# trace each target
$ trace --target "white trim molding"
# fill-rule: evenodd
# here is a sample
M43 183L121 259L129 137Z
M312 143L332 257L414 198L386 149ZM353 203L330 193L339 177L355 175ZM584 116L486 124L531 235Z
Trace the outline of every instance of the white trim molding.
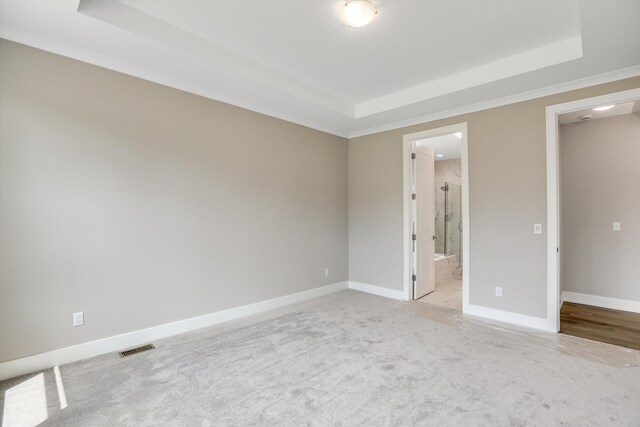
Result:
M358 123L358 119L379 110L383 114L397 107L408 108L417 100L424 103L441 93L445 95L474 87L496 78L496 72L505 74L501 78L517 75L517 68L523 66L522 58L518 55L438 80L425 83L412 88L358 104L322 93L314 88L280 73L262 68L259 73L248 77L254 79L265 76L285 93L296 93L299 99L310 100L324 111L335 113L336 120L315 120L304 114L285 108L279 108L273 102L259 103L252 98L240 97L211 86L111 56L100 54L47 37L27 32L16 27L4 25L0 30L0 38L23 44L87 63L225 103L349 139L401 128L538 98L633 77L640 75L640 65L633 66L550 86L461 106L452 109L415 116L418 112L405 114L414 116L400 121L377 120L380 124L364 128ZM538 58L542 61L562 62L560 57L553 58L547 54L551 51L564 56L564 60L579 57L580 37L570 39L523 53ZM227 52L225 58L237 61L233 54ZM94 7L103 3L95 0L90 2ZM472 74L484 77L474 82ZM372 103L379 104L377 108L371 109ZM78 13L77 2L73 12ZM401 101L394 103L392 97ZM508 61L509 65L505 67L504 61Z
M344 290L349 287L349 283L346 281L337 283L246 305L162 325L118 335L26 357L0 363L0 380L31 373L61 365L143 344L152 341L237 319L257 314Z
M510 312L495 309L482 306L468 304L464 314L465 315L496 321L543 331L549 331L549 326L546 318L541 318Z
M385 287L364 283L352 281L348 281L348 288L351 289L368 293L388 298L399 300L406 300L405 296L403 291L391 289Z
M355 118L361 118L391 110L485 84L577 59L583 57L582 42L582 37L578 35L570 38L545 45L537 48L469 69L376 98L355 105Z
M560 292L561 288L560 277L560 265L559 258L561 245L560 224L560 216L559 183L560 179L559 134L558 115L610 104L616 104L640 99L640 88L627 90L549 106L546 107L546 130L547 170L547 315L549 323L549 331L558 332L560 325Z
M348 138L348 130L344 129L326 123L322 120L316 120L304 114L300 114L285 108L278 108L273 102L260 104L246 97L233 96L209 85L186 79L154 69L75 47L48 38L26 33L6 27L0 30L0 38L15 42L114 71L217 101L282 120L341 137ZM341 106L338 112L350 118L350 114L345 114L345 109L350 107Z
M614 298L573 292L563 291L562 294L562 302L567 302L581 304L617 310L627 311L629 312L640 313L640 301Z
M499 107L580 89L630 78L640 75L640 66L633 66L627 68L602 74L530 91L499 98L492 99L474 104L437 112L408 119L363 129L348 132L349 139L431 122L439 120L471 113Z

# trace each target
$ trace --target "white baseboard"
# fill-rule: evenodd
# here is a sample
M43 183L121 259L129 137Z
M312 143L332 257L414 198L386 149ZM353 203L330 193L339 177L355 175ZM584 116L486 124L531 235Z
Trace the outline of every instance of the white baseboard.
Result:
M580 293L568 292L562 292L561 299L563 301L600 307L631 312L640 313L640 301L627 300Z
M11 378L68 363L135 346L182 333L279 308L343 290L349 288L349 283L346 281L267 300L209 314L106 338L0 363L0 380Z
M519 314L490 308L481 306L468 304L466 306L463 314L492 320L538 330L549 331L549 324L548 319Z
M379 286L358 282L353 281L349 281L348 284L349 289L356 290L372 294L388 298L399 300L406 300L405 296L403 291L399 290L395 290Z

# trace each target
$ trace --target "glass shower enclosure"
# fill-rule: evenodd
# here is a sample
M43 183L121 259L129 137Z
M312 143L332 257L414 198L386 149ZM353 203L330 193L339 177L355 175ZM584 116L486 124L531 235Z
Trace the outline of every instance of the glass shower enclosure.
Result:
M445 255L456 255L458 267L462 267L462 219L461 186L459 185L447 182L436 182L435 189L435 210L436 254Z

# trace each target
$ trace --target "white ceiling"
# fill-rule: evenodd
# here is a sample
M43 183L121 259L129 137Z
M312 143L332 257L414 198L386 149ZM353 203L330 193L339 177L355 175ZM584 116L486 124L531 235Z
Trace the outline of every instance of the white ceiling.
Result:
M423 140L416 141L417 144L421 144L433 149L436 156L435 160L440 161L461 158L461 139L454 134L444 135L435 137L427 138ZM443 155L440 157L437 155Z
M613 108L605 111L595 111L591 109L582 110L563 114L558 116L558 121L560 125L604 118L627 114L640 113L640 100L628 102L615 105Z
M360 28L347 28L338 17L345 0L242 0L26 0L0 1L0 37L12 40L339 135L354 136L458 113L640 74L640 1L608 0L521 1L451 0L410 1L375 0L379 13L370 25Z

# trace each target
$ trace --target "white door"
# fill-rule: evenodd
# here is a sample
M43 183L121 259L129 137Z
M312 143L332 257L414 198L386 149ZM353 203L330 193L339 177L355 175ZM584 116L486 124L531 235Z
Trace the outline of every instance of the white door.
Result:
M416 279L414 283L414 299L417 299L435 290L435 262L434 258L435 242L434 204L435 200L434 165L434 151L418 143L415 146L414 174L416 199L415 220L415 228L416 240L414 245L415 251L414 258Z

